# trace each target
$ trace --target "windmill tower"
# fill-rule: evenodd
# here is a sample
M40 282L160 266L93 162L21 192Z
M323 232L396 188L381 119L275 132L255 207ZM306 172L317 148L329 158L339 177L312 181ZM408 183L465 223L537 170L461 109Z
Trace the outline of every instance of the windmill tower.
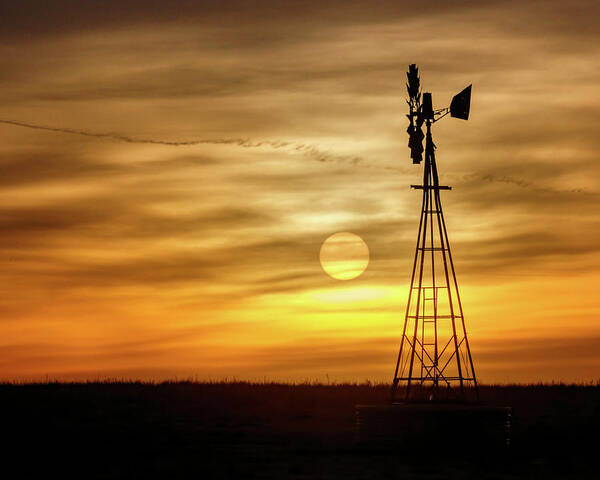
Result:
M452 189L439 184L435 153L436 148L431 133L432 125L449 113L453 117L467 120L469 115L471 90L471 84L453 98L450 107L438 110L433 109L431 93L421 93L417 66L413 64L409 66L407 87L409 96L409 145L414 164L424 163L423 181L421 185L410 185L414 189L422 191L422 204L414 260L403 329L395 370L392 391L392 401L403 399L406 403L420 399L435 400L466 400L471 391L478 400L477 382L467 334L464 315L439 192ZM423 160L423 139L425 143ZM422 126L427 130L423 135ZM398 388L404 386L403 392Z

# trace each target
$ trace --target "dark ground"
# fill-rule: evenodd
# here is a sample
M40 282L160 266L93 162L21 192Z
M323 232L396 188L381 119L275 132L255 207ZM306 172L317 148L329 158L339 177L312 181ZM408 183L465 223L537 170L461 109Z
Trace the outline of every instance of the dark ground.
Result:
M1 425L3 436L10 446L3 449L3 469L15 465L19 472L14 478L102 478L293 479L526 478L598 478L598 441L600 434L600 386L529 386L481 387L481 397L487 404L508 405L514 407L512 447L508 450L474 454L464 451L450 455L439 445L432 444L430 450L421 455L402 451L367 448L354 444L354 405L385 403L389 398L389 387L364 385L295 385L228 383L203 384L182 382L160 384L116 383L0 385ZM433 456L435 451L443 453L437 461Z

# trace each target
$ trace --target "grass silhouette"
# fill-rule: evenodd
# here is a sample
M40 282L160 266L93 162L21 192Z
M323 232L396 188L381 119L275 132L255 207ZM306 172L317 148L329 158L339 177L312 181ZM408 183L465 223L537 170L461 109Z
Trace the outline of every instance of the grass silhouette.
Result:
M482 400L490 404L514 406L514 440L512 450L492 462L463 457L437 462L431 457L406 457L400 452L366 452L354 445L354 405L384 403L389 400L390 385L369 382L324 384L310 381L292 384L234 381L195 382L191 381L147 382L105 379L83 383L0 383L0 401L3 431L10 444L5 457L18 465L23 477L75 474L81 478L317 478L471 478L559 478L595 475L595 439L600 427L600 389L598 385L543 384L529 385L484 385L479 388Z

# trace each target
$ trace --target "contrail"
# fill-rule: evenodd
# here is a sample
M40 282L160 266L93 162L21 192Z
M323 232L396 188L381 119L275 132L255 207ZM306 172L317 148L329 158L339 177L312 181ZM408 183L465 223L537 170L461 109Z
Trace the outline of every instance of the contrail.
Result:
M241 138L209 139L202 139L186 141L171 141L155 139L138 138L116 133L111 133L93 132L86 130L47 126L7 120L0 120L0 123L27 128L70 134L100 138L105 138L128 143L151 144L174 146L191 146L203 144L228 144L251 148L266 145L276 148L280 148L286 146L288 142L265 141L257 142L253 142L248 139Z
M179 147L192 146L207 144L220 145L232 145L244 148L255 148L266 147L274 149L286 149L287 151L298 152L313 160L321 162L338 162L351 163L366 168L372 168L407 173L407 170L400 167L380 165L376 166L364 161L363 157L358 156L333 154L309 144L295 142L267 140L255 141L245 138L215 138L178 141L134 137L116 133L93 132L88 130L48 126L0 119L0 124L3 124L33 129L98 138L104 138L116 141L138 144L149 144ZM567 190L557 190L538 186L527 181L506 176L498 176L490 174L482 175L469 174L462 177L463 182L477 178L484 181L506 183L522 188L555 193L571 193L589 195L596 195L596 192L590 192L579 189Z
M112 133L94 132L87 130L48 126L15 121L11 120L0 120L0 123L20 127L54 132L98 138L104 138L122 142L138 144L149 144L171 146L177 147L184 146L191 146L207 144L222 145L233 145L245 148L252 148L267 147L275 149L280 149L284 148L293 151L300 152L306 156L320 162L337 161L342 161L349 162L356 164L364 160L358 156L349 156L337 155L321 150L314 146L295 142L266 140L256 141L252 141L246 138L214 138L178 141L171 141L159 139L143 138L129 136L117 133Z
M478 180L486 182L505 183L521 188L534 190L543 193L548 193L592 195L598 195L598 192L590 191L579 188L569 189L558 189L542 186L525 180L504 175L495 175L487 173L483 175L471 174L463 176L464 181Z

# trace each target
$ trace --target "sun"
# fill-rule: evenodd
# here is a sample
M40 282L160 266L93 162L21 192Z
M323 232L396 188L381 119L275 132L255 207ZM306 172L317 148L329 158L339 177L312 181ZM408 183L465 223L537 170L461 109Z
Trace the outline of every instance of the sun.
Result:
M327 238L323 243L320 250L320 260L323 270L334 279L343 280L350 280L358 277L365 271L369 263L370 256L368 247L364 241L360 236L349 232L338 232Z

